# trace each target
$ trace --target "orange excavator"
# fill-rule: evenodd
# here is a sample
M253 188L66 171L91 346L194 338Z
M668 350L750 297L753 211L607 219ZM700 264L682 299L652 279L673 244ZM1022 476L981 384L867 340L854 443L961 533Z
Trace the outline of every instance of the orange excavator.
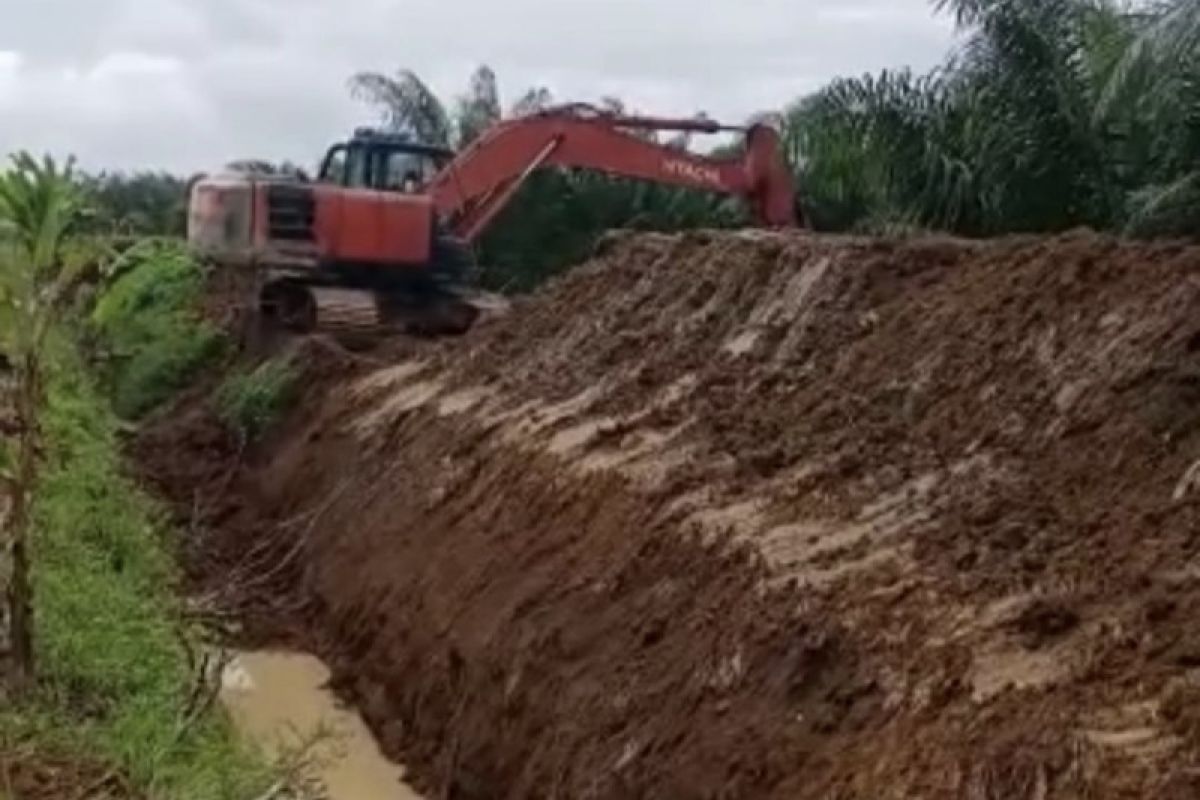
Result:
M759 225L784 228L797 223L792 176L782 156L778 134L769 126L729 127L712 121L612 115L578 104L498 123L460 153L414 142L404 136L363 130L327 151L316 182L236 173L201 177L190 189L188 239L195 252L218 263L255 269L257 300L261 314L288 328L305 332L318 327L334 331L395 330L429 334L458 334L470 329L482 311L470 284L474 268L473 245L532 173L546 167L584 168L646 181L742 197ZM706 157L657 143L648 131L715 133L735 130L746 138L738 156L725 159Z

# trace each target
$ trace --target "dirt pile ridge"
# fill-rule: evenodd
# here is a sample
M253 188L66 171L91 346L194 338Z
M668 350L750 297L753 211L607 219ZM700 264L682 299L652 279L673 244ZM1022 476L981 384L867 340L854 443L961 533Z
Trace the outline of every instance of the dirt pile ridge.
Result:
M333 661L339 685L428 786L456 797L1104 798L1196 796L1200 789L1200 643L1194 623L1200 592L1200 250L1175 244L1135 245L1087 234L983 243L931 239L905 243L758 233L612 237L595 260L458 342L399 346L388 365L322 369L302 413L205 507L225 572L257 558L277 608ZM148 432L142 449L149 464L189 446L179 417ZM178 500L214 478L192 470L188 483L163 481Z

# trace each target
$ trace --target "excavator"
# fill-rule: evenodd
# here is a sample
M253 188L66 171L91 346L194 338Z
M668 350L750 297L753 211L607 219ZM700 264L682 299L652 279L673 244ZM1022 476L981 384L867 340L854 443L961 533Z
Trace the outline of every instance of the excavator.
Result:
M362 129L327 151L315 181L240 173L200 176L189 193L188 240L195 253L219 264L254 270L258 312L273 324L304 333L318 329L334 332L395 331L429 335L458 335L473 327L486 305L473 290L474 245L532 173L545 167L576 168L743 198L757 223L765 227L791 227L798 221L791 173L782 157L779 134L768 125L728 126L706 119L671 119L610 114L585 105L571 105L497 123L459 153L410 140L407 136ZM655 132L740 133L745 141L734 158L712 158L656 142Z

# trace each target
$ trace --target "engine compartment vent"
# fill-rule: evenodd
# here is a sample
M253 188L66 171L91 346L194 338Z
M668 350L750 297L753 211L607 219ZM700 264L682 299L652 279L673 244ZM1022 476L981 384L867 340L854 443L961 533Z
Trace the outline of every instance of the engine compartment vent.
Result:
M315 214L315 200L311 188L303 186L274 185L267 187L267 202L269 221L269 237L274 240L309 242L314 241L313 225Z

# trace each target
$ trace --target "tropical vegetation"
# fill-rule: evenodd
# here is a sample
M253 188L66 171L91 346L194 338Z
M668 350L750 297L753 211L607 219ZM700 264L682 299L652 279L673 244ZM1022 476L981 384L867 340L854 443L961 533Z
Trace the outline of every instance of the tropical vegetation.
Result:
M132 420L161 404L189 381L196 371L223 353L226 342L221 330L197 313L206 275L197 261L189 256L180 240L146 239L131 246L107 265L104 289L89 310L84 328L89 337L91 359L118 415Z
M164 171L141 171L132 173L106 172L78 175L78 182L83 194L88 200L89 213L83 224L92 231L131 237L154 235L183 236L186 225L186 180Z
M251 369L236 372L228 377L217 390L215 397L216 414L228 429L236 435L243 444L247 444L263 434L283 413L294 398L299 372L298 368L288 357L277 357L264 362Z
M80 214L79 194L72 179L72 162L61 168L49 158L38 160L25 153L13 156L11 168L0 174L0 351L3 355L3 440L0 444L0 484L5 489L0 541L0 619L5 623L0 631L0 689L12 696L22 696L32 688L35 671L30 543L34 496L41 474L42 420L49 366L47 350L54 328L67 303L79 262L68 257L65 245Z
M276 780L275 770L238 740L227 720L213 708L220 671L205 653L204 632L191 620L181 596L167 516L124 472L118 436L121 426L81 354L85 338L102 338L106 353L140 343L126 364L149 356L156 369L132 369L136 379L118 370L115 386L137 385L136 397L166 397L152 381L169 384L189 366L163 362L190 357L195 347L163 347L157 339L180 344L177 327L187 322L181 300L197 287L176 248L149 243L112 262L113 243L85 237L90 208L73 166L20 154L0 174L0 519L0 759L31 752L106 766L105 778L78 796L142 796L231 800L261 796ZM172 279L150 288L139 272ZM84 315L94 302L97 319L89 326ZM194 324L187 337L205 339ZM165 304L164 322L155 312Z
M807 216L818 228L874 230L932 228L976 236L1019 231L1055 231L1081 225L1136 235L1189 234L1200 229L1200 5L1193 0L1171 0L1131 4L1107 0L937 0L938 8L955 16L963 42L941 66L924 76L903 70L840 80L789 107L784 130L796 166Z

